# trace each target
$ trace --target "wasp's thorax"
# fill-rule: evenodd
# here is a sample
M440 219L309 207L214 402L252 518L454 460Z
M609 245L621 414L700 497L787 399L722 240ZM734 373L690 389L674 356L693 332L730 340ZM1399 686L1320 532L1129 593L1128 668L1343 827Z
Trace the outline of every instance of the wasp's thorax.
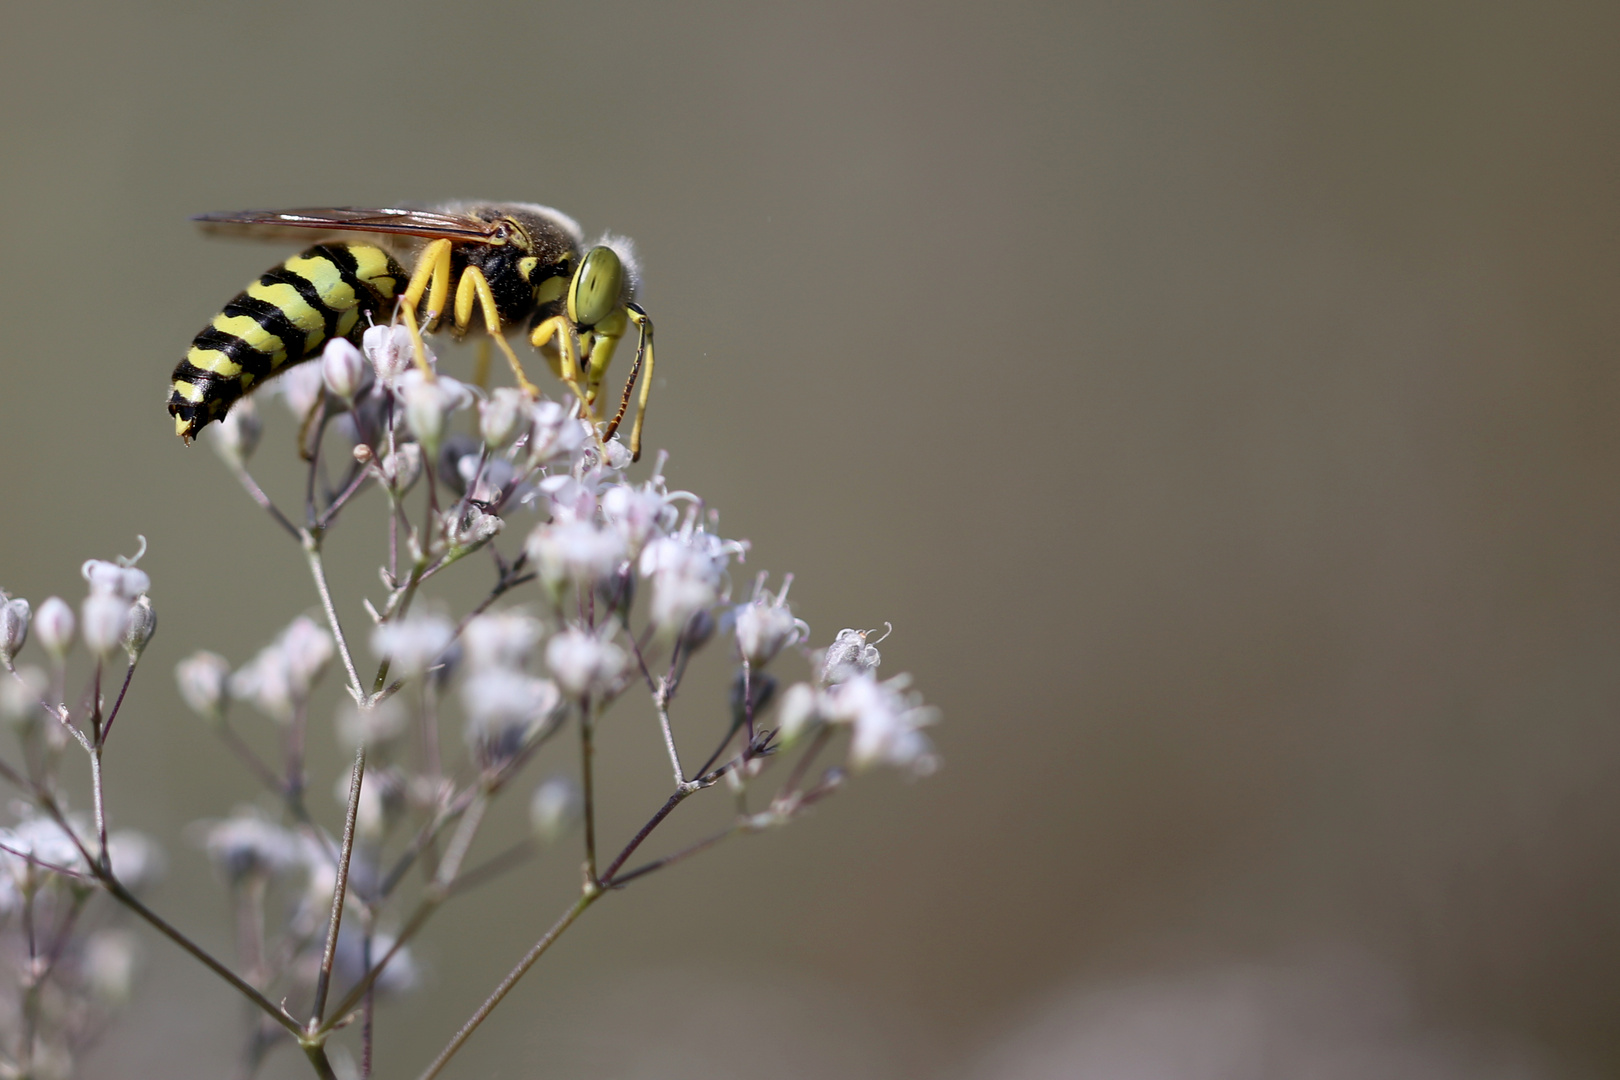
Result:
M546 305L561 298L580 261L582 234L574 220L556 210L535 204L474 204L454 203L439 208L442 212L463 214L496 224L497 228L489 242L459 245L452 252L452 280L456 280L467 266L476 266L488 281L502 321L508 325L518 324Z

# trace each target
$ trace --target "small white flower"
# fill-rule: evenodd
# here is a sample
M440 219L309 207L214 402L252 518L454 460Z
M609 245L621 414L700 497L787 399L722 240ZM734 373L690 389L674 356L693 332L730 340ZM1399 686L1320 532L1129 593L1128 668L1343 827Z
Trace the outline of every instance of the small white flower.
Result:
M409 328L402 324L373 325L365 331L362 338L362 352L372 364L378 380L388 384L412 368L415 362L414 346ZM435 358L424 342L424 347L430 367L437 363Z
M276 380L281 395L294 419L301 423L310 416L324 389L323 365L319 363L302 363L290 368Z
M800 740L804 735L818 727L824 722L818 690L807 683L797 683L785 692L777 714L778 732L784 746L791 746Z
M879 666L881 657L875 645L868 643L869 631L846 628L839 632L834 642L824 651L819 680L825 685L840 682L856 675L871 672Z
M90 559L81 566L81 574L88 584L91 595L109 595L131 601L148 592L150 585L150 577L138 568L104 560Z
M217 453L229 463L239 467L244 466L256 450L262 435L263 425L254 397L244 397L235 402L221 422L206 429L204 433Z
M543 844L554 843L574 827L582 813L583 799L578 784L569 776L557 775L548 778L536 787L530 802L529 813L531 829L536 839Z
M779 653L781 649L797 642L808 634L808 625L793 615L786 602L786 596L793 579L790 574L785 576L781 591L774 596L764 590L765 576L760 575L752 601L734 608L736 640L741 657L757 668L765 665Z
M230 677L228 685L231 698L251 701L267 715L283 723L291 722L298 707L308 699L309 693L335 653L335 644L329 632L306 617L300 615L270 644Z
M114 874L122 884L134 891L139 891L162 877L166 867L166 859L159 845L144 834L133 830L121 830L108 836L108 852Z
M674 503L681 501L695 502L697 497L686 491L667 492L662 474L664 455L660 454L652 476L642 485L615 484L601 495L601 508L605 519L623 537L632 557L637 556L654 536L668 532L676 524L677 512Z
M371 641L373 651L378 657L388 659L397 675L407 678L423 675L451 645L455 627L446 619L437 615L413 613L402 621L383 623L374 629Z
M566 408L556 402L544 399L534 404L531 414L531 425L527 445L530 468L542 466L559 457L571 455L590 438L589 427L577 414L577 402Z
M230 883L235 884L252 877L282 876L304 865L302 847L296 834L265 820L252 808L244 808L228 819L213 823L204 834L204 849L212 861Z
M321 373L327 391L334 396L350 401L362 384L366 360L358 348L345 338L340 337L329 340L321 355L320 364Z
M0 851L0 864L26 892L28 882L37 881L41 875L51 875L53 871L40 864L79 873L87 873L89 869L74 839L52 818L39 815L25 818L9 830L0 830L0 844L9 851ZM87 835L86 822L70 818L69 822L80 836ZM31 864L25 856L38 862Z
M493 390L487 400L481 402L479 407L480 433L485 443L492 451L504 448L523 432L523 423L530 420L532 413L530 399L524 391L511 387L501 387Z
M536 568L542 583L555 600L565 585L573 584L585 590L616 573L627 557L623 539L617 532L600 527L588 521L570 519L538 526L527 539L525 549Z
M498 667L516 671L521 670L538 645L543 633L542 625L537 619L520 610L506 610L481 614L468 622L462 637L470 670L477 672Z
M639 572L653 584L649 615L653 623L665 634L678 633L695 613L712 605L719 598L730 557L747 552L746 542L724 540L695 525L693 513L679 532L651 540L640 555Z
M34 626L39 642L46 651L60 663L72 646L76 632L76 619L70 606L59 597L51 596L42 603L35 617Z
M0 605L0 658L8 668L27 639L31 616L31 609L27 600L22 598L5 598Z
M574 698L600 690L618 676L625 666L627 655L619 646L591 632L575 628L570 628L550 638L546 647L546 661L548 667L565 693Z
M199 651L179 663L176 668L176 678L181 696L194 711L207 719L217 719L222 715L225 704L230 667L225 658L208 651Z
M505 668L495 667L472 672L461 686L461 698L466 716L464 736L478 763L486 768L510 759L534 733L549 725L558 715L562 705L562 696L555 683Z
M80 607L82 637L88 651L99 659L105 659L121 642L133 606L130 600L118 594L92 591Z
M862 671L827 689L821 696L821 707L829 723L852 725L851 763L857 770L876 764L892 765L918 775L926 775L938 769L938 760L929 741L919 729L937 722L938 711L921 703L919 696L909 691L910 677L904 674L880 683L869 671Z

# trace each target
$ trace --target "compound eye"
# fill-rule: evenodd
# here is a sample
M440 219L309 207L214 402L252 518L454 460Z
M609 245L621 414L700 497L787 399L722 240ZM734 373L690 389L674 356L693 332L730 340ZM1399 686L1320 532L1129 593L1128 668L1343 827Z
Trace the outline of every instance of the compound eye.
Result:
M573 279L569 294L569 318L578 326L591 327L607 318L620 303L623 292L625 277L622 263L616 253L608 247L597 246L586 255Z

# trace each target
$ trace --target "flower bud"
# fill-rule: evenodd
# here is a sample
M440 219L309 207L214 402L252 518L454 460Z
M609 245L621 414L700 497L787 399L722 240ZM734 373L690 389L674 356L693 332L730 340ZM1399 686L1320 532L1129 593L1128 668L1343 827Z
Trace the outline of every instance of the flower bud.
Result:
M521 423L529 418L530 402L527 394L517 388L501 387L492 391L489 398L480 404L480 433L485 443L492 451L504 448L521 432Z
M258 445L262 434L263 426L254 398L245 397L238 400L231 408L224 419L205 433L211 436L213 448L229 463L239 467L244 466L252 456Z
M290 368L276 380L276 385L293 418L301 424L309 418L319 401L324 390L324 382L320 363L303 363Z
M534 837L542 844L551 844L559 839L574 827L581 815L583 800L578 786L572 778L560 774L547 779L537 786L531 800L529 810L530 822Z
M76 621L71 607L59 597L52 596L42 603L34 619L34 628L40 643L53 658L60 662L71 648L75 637Z
M614 573L627 556L623 538L615 531L598 527L587 520L566 520L539 525L527 539L525 549L538 571L542 583L554 598L560 596L563 585L571 583L587 589Z
M16 677L0 678L0 718L24 728L44 718L40 703L48 691L49 679L43 670L30 664L16 668Z
M132 602L117 594L93 592L81 605L82 636L87 649L98 659L105 659L122 640L132 607Z
M839 632L834 641L824 652L819 681L827 685L845 681L855 676L873 671L880 665L881 657L878 648L867 643L868 631L845 628Z
M325 387L329 393L350 402L363 382L365 359L361 352L348 339L339 337L330 340L321 354L320 368Z
M227 699L226 694L227 680L230 673L230 664L222 657L209 651L200 651L177 664L176 677L181 696L192 709L205 718L212 720L221 720Z
M8 669L12 666L14 658L26 642L31 616L31 610L28 601L22 598L6 598L0 605L0 658Z
M488 768L508 762L533 734L551 724L560 714L563 702L556 684L509 669L496 667L473 672L462 684L460 695L466 716L464 737L481 767Z
M407 422L419 441L430 454L436 454L449 416L456 409L464 407L472 400L470 392L461 384L450 378L441 376L430 379L412 371L401 377L400 382Z
M142 594L130 607L120 643L128 654L131 664L137 662L156 630L157 622L154 609L148 596Z

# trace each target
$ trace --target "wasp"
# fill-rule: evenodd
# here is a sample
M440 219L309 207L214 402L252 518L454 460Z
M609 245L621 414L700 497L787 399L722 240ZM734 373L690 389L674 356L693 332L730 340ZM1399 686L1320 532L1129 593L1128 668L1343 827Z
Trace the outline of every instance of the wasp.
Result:
M452 203L430 209L319 208L203 214L194 219L210 226L382 234L391 240L335 239L316 244L266 272L233 299L199 334L174 372L168 406L178 433L187 442L263 381L317 355L324 343L339 336L357 342L370 322L398 318L410 329L417 365L431 377L422 336L449 314L451 333L459 339L478 321L505 356L520 387L536 398L539 393L505 337L512 328L526 324L531 343L578 398L591 421L601 421L597 406L601 385L618 344L633 324L637 331L636 357L615 414L601 433L609 439L625 416L638 375L642 385L629 444L637 459L653 370L653 327L646 313L635 301L640 272L628 242L611 236L585 251L581 228L568 216L542 205L514 203ZM395 255L413 262L408 276Z

